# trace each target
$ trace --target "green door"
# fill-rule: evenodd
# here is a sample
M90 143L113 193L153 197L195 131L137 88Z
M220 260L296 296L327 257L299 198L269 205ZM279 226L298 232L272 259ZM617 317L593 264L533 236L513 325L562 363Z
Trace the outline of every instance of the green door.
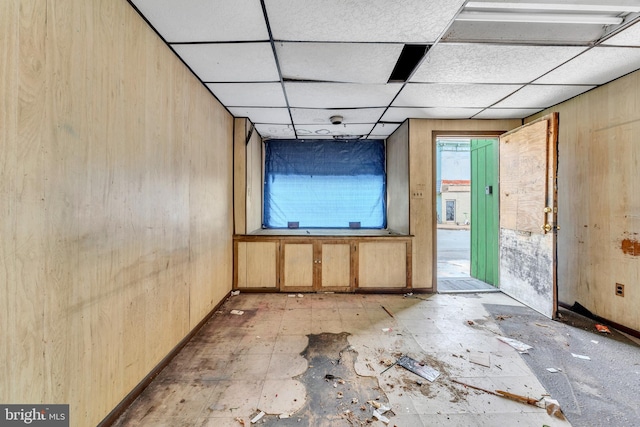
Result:
M498 162L499 158L498 145L498 139L471 139L471 276L498 287L499 208L498 175Z

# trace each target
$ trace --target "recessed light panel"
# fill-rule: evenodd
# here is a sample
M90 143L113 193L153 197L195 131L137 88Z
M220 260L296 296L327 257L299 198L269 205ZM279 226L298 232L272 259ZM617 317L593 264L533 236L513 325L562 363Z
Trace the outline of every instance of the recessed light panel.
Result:
M630 27L611 37L602 43L604 45L629 46L633 46L637 47L640 46L640 24L636 23Z

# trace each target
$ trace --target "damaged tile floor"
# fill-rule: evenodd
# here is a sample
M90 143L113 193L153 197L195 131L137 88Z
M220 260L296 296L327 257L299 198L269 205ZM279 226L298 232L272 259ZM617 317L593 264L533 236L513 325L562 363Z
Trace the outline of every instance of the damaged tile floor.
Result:
M285 294L242 294L229 298L204 326L118 420L115 426L248 426L262 410L265 414L254 426L338 426L385 425L372 415L376 406L391 408L380 417L388 419L388 425L401 427L438 426L570 426L569 422L549 415L544 408L512 400L486 392L504 391L538 400L548 394L517 351L497 338L501 333L494 318L485 310L484 304L522 306L502 293L455 295L436 294L419 296L352 294L308 294L292 297ZM393 363L404 354L441 373L432 383ZM482 391L460 384L461 382L487 391ZM240 310L244 314L231 314L231 310Z

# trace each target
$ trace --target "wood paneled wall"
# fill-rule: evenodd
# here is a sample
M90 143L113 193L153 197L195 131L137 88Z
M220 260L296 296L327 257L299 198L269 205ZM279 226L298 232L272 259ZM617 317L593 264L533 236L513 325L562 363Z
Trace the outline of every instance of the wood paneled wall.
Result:
M521 120L450 120L410 119L408 123L409 141L409 164L410 176L409 180L410 202L410 234L414 235L413 246L413 269L412 282L414 288L434 288L436 276L436 237L434 233L436 225L435 186L435 137L439 132L450 135L454 133L459 136L478 135L484 132L503 132L516 128L521 124Z
M387 196L387 224L388 228L396 232L405 234L409 234L409 145L408 122L404 122L387 140L386 145Z
M234 147L234 174L235 180L234 185L235 193L234 197L235 233L240 235L249 233L262 228L263 156L261 137L247 118L235 118Z
M99 423L149 372L230 290L232 281L232 118L124 0L12 0L0 2L0 228L0 322L2 326L0 401L7 403L70 403L72 426L87 426Z
M635 72L556 106L528 119L532 120L549 112L559 112L558 221L560 228L558 235L558 301L571 305L577 301L595 314L636 330L640 330L640 189L640 72ZM625 297L614 295L616 283L625 284Z

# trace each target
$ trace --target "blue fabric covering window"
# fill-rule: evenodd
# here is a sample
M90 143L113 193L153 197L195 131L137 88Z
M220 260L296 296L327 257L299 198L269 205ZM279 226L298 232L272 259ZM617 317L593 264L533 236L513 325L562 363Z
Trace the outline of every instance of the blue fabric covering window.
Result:
M330 141L268 140L266 144L264 200L264 227L269 228L287 228L290 223L298 223L299 228L349 228L351 223L359 223L360 228L386 228L386 185L384 140L352 141Z

